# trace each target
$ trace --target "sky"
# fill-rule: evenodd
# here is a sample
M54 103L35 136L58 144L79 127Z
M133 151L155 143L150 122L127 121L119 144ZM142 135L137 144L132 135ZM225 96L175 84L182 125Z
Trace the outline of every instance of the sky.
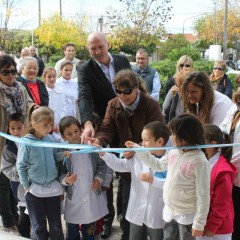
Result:
M171 12L173 14L172 18L165 26L165 27L169 33L183 33L183 29L185 33L193 33L192 26L194 20L198 17L204 14L214 12L214 5L213 0L194 0L190 1L176 0L171 0L171 4L173 8ZM98 18L105 15L105 11L111 6L115 8L119 8L122 6L119 0L62 0L62 12L64 17L76 16L76 14L86 14L91 16L91 26L92 30L97 30L98 25L97 24ZM34 29L38 27L38 0L14 0L22 2L16 7L16 14L12 20L10 27L14 27L19 28L21 23L21 28L30 29ZM60 0L41 0L41 19L46 18L56 12L59 12L60 6ZM0 14L4 10L0 4Z

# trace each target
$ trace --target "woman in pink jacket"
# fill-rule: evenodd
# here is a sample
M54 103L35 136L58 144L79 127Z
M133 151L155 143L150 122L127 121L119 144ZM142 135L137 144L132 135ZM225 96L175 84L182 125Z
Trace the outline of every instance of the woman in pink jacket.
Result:
M211 148L207 148L206 150L209 161L211 166L210 191L210 208L208 216L206 225L204 231L204 239L215 240L231 240L232 238L233 227L234 213L232 197L232 192L234 177L237 171L236 167L230 163L232 152L232 147L224 147L222 148L215 147ZM204 137L207 144L222 144L231 142L229 135L222 132L219 127L207 123L204 127Z

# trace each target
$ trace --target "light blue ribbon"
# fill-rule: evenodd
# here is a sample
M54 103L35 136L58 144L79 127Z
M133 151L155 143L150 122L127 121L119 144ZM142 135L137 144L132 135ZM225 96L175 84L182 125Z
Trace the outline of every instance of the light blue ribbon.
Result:
M222 144L207 144L203 145L187 146L178 147L174 146L168 147L164 147L146 148L142 147L130 148L99 148L91 145L83 144L73 144L63 143L43 142L37 141L15 137L11 135L4 133L0 132L0 136L17 143L20 144L37 147L46 147L57 148L70 149L74 149L77 151L71 151L71 154L81 153L102 152L111 152L122 153L128 151L146 151L161 150L182 149L196 149L217 147L240 146L240 143Z

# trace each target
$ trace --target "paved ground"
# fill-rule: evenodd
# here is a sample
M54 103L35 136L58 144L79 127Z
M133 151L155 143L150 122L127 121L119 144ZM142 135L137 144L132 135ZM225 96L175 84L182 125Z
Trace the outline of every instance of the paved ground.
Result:
M120 240L121 238L121 231L120 227L119 222L115 219L113 223L112 233L110 237L106 240ZM21 238L23 237L14 236L13 234L9 233L3 231L1 227L2 226L1 219L0 220L0 240L23 240L27 238ZM114 179L114 184L113 182L114 190L114 201L116 204L116 199L117 183L117 179ZM66 230L67 229L64 229L64 233ZM64 223L64 221L62 222ZM64 226L64 224L62 225Z

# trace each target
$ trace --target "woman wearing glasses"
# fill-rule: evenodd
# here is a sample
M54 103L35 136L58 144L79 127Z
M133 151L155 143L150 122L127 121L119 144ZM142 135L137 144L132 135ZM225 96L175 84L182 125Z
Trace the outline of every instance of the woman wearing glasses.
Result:
M165 93L166 97L168 93L171 88L175 85L176 81L175 79L177 74L181 71L187 69L191 68L193 67L193 63L192 59L188 56L186 55L182 55L184 56L181 56L176 65L176 71L173 77L168 79L167 83L166 84L166 88Z
M232 98L233 90L231 81L225 73L226 66L225 62L221 60L221 61L218 60L214 62L214 65L212 74L210 75L210 79L214 90L216 90L224 94L230 98L231 100Z
M45 85L43 81L37 79L37 76L39 68L37 59L36 59L32 57L27 57L23 59L22 64L22 74L17 79L17 81L21 82L26 89L30 97L34 102L36 105L43 106L48 106L49 100L49 98L47 90Z
M22 85L15 80L17 72L16 68L16 64L13 58L7 55L2 55L4 56L0 56L0 124L0 132L7 133L8 124L8 120L10 116L14 113L22 113L26 117L28 109L34 105L28 94L26 90ZM15 217L12 204L13 200L13 196L11 190L9 179L0 171L0 214L2 218L3 228L7 231L18 235L18 230L16 226ZM2 159L3 149L6 143L6 139L0 136L0 159Z
M142 141L141 134L143 127L147 124L154 121L158 121L162 122L163 120L160 107L157 101L150 97L142 80L131 70L122 70L117 73L113 83L117 97L109 101L108 104L103 122L96 134L96 138L90 140L99 145L107 146L109 143L111 147L117 147L124 148L126 140L134 140L139 143ZM125 218L128 203L131 180L131 173L121 173L122 185L122 213ZM129 222L124 218L123 221L123 232L122 239L129 239ZM127 152L124 156L128 158L133 157L133 152Z

